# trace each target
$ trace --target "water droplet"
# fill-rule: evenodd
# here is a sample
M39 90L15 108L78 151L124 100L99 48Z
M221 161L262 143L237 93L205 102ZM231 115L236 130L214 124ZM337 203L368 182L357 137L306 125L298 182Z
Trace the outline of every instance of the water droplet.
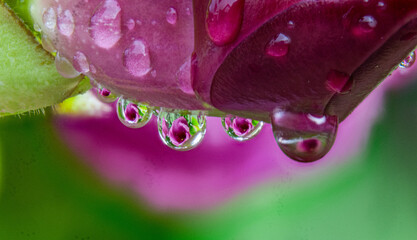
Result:
M373 32L376 27L377 27L377 20L372 16L368 15L359 19L355 28L354 27L354 32L356 35L360 35L368 33Z
M124 55L124 65L131 74L138 77L141 77L147 74L151 69L151 63L149 54L149 50L145 42L141 40L136 40L125 50Z
M50 40L46 35L47 34L42 34L41 43L42 43L42 47L47 51L51 53L56 53L57 50L55 48Z
M328 89L337 93L346 93L350 91L352 86L351 81L349 81L350 77L350 75L339 71L333 70L331 70L328 75L327 78L327 82L326 82Z
M233 42L237 37L240 31L243 18L244 6L244 0L211 0L209 5L208 10L206 17L206 29L211 40L217 45L224 45Z
M176 150L183 151L191 150L200 144L203 139L206 132L206 118L204 114L192 115L165 112L164 110L161 110L158 117L158 127L159 135L163 142L169 147Z
M136 20L130 19L126 22L126 27L127 27L129 31L130 29L130 31L134 29L136 24L135 21Z
M172 7L170 8L169 9L166 14L166 19L168 23L172 25L176 24L178 16L177 15L177 11L173 8Z
M70 37L73 33L75 28L74 19L72 14L70 10L65 10L63 13L59 14L58 19L58 29L60 33L68 37Z
M222 124L227 134L237 141L245 141L253 138L254 137L262 130L263 126L263 122L255 120L233 116L228 116L223 118L222 119Z
M399 65L400 68L404 68L403 69L412 67L416 61L416 56L415 51L414 51L410 53L410 55L405 58Z
M377 6L378 10L382 11L387 9L387 6L385 2L381 1L380 0L377 4Z
M50 7L43 13L42 17L43 23L47 30L53 31L55 29L57 21L57 17L54 9Z
M111 91L105 88L98 84L97 86L97 90L96 95L99 100L105 103L111 103L117 100L117 96L115 94L111 93Z
M79 72L84 74L90 71L90 68L88 60L86 56L81 52L76 52L76 53L73 58L73 64L75 69Z
M74 78L80 75L80 73L76 71L70 61L66 58L60 55L60 53L58 52L55 58L55 65L58 72L61 75L66 78Z
M290 44L291 43L291 39L285 35L281 33L277 35L267 44L266 49L266 54L267 54L274 57L280 57L284 56L288 53Z
M312 162L318 160L327 154L333 145L337 132L338 124L338 120L336 116L314 116L310 114L298 113L294 113L278 110L273 113L271 121L275 138L282 151L289 157L297 161L304 162Z
M102 48L107 49L112 47L120 40L121 36L121 9L119 3L115 0L105 0L99 7L95 12L93 16L90 21L90 34L96 45Z
M290 29L294 29L295 27L295 23L292 21L290 21L287 23L287 27Z
M42 31L41 27L36 23L34 23L33 28L35 31L41 33Z
M120 121L126 126L132 128L140 128L144 126L151 120L152 116L152 109L145 105L135 102L127 100L123 98L119 98L117 105L117 113Z

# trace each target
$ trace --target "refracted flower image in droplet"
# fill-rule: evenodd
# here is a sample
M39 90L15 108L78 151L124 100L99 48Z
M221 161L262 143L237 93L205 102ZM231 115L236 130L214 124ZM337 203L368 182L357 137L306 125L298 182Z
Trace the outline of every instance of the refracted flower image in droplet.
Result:
M130 128L140 128L144 126L151 120L152 116L152 109L148 106L144 104L141 104L137 102L128 100L121 97L118 101L117 106L117 114L120 121L126 126Z
M276 110L272 115L271 121L275 138L282 151L289 157L300 162L312 162L318 160L327 154L333 145L336 137L338 125L338 118L335 116L315 116L311 114L299 113L294 113L280 110Z
M97 88L96 95L99 100L105 103L111 103L117 100L117 96L111 92L111 91L106 88L105 88L100 85L98 85Z
M158 123L158 127L159 135L162 140L164 144L173 149L181 151L187 151L192 149L196 147L200 144L204 137L206 132L206 116L202 113L190 115L186 114L174 113L167 112L163 109L159 110Z
M412 51L409 56L406 57L399 65L399 67L404 69L412 67L416 61L416 56L415 51Z
M287 36L281 33L277 35L267 44L267 45L265 50L266 54L274 57L281 57L286 56L289 50L289 47L291 43L291 39Z
M234 116L229 116L222 118L222 123L223 127L227 134L235 140L240 141L244 141L249 140L256 136L262 129L264 123L260 121Z

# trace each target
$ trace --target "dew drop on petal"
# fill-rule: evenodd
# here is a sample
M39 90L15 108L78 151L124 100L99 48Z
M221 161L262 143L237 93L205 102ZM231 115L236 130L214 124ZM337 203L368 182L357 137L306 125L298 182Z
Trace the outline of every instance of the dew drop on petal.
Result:
M262 129L264 124L263 122L245 118L243 118L235 116L227 116L223 118L222 119L222 123L223 127L227 134L235 140L240 141L244 141L249 140L256 136Z
M287 55L291 41L291 39L285 35L281 33L277 35L267 44L267 45L265 50L268 55L275 57L281 57Z
M124 65L131 75L138 77L141 77L147 74L151 69L151 63L148 46L147 46L145 42L141 40L135 40L124 52Z
M84 74L90 71L90 68L88 60L84 53L80 52L76 52L76 53L73 58L73 64L75 69L79 72Z
M410 55L405 58L399 65L399 67L404 69L412 67L416 61L416 56L415 51L414 51L410 53Z
M142 104L132 101L130 101L121 97L118 101L117 106L117 114L120 121L126 126L130 128L140 128L144 126L151 120L152 116L152 109L146 105Z
M301 162L312 162L318 160L326 155L332 147L336 137L338 125L338 120L336 116L316 116L309 114L299 113L295 113L277 110L272 115L271 121L275 138L280 148L286 155L294 160Z
M43 13L42 18L43 24L48 30L52 31L55 29L57 21L57 17L55 11L52 7L50 7Z
M55 58L55 65L57 70L59 74L66 78L74 78L80 75L81 74L77 71L75 69L71 63L68 59L60 55L60 53L58 52Z
M97 86L97 90L96 95L99 100L105 103L111 103L117 100L117 96L114 94L109 90L105 88L98 84Z
M327 78L327 82L326 82L328 89L337 93L345 93L350 91L352 86L351 82L349 81L350 79L350 75L346 73L334 70L331 70L328 75Z
M74 19L72 14L70 10L65 10L63 13L59 14L58 19L58 29L61 34L65 36L70 37L73 33L75 28Z
M184 114L167 112L161 109L158 116L158 129L159 135L164 144L173 149L181 151L185 151L190 150L196 147L200 144L204 137L206 132L206 119L205 115L201 113L197 114L189 115Z
M176 24L178 17L177 12L174 8L170 7L172 8L169 8L166 14L166 19L169 24L174 25Z
M42 34L41 41L42 47L47 51L51 53L56 53L57 50L56 49L51 41L46 35L47 34Z
M372 16L368 15L359 19L356 26L353 29L355 35L361 35L373 32L374 31L378 24L377 20Z
M93 15L90 21L90 34L96 45L102 48L108 49L112 47L120 40L121 36L121 8L119 4L116 0L105 0L100 4L98 8Z
M221 46L233 42L237 37L240 31L242 23L243 18L244 6L244 0L211 0L209 4L208 9L206 16L206 29L208 34L210 38L215 44Z
M128 29L129 31L130 29L130 31L134 29L136 25L135 20L131 19L130 19L125 23L127 24L125 24Z

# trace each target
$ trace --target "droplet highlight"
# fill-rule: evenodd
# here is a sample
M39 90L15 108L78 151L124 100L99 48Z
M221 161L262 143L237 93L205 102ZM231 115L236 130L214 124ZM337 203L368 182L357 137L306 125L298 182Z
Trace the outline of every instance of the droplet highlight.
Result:
M146 105L125 99L121 97L118 101L117 106L117 114L120 121L126 126L130 128L140 128L144 126L151 120L152 116L152 109Z
M55 10L51 7L50 7L43 13L42 18L43 24L47 30L52 31L56 28L57 20L57 18Z
M172 7L170 8L169 8L166 14L166 19L169 24L174 25L177 23L178 15L177 16L177 12L174 7L173 9Z
M329 152L334 143L336 137L338 125L338 118L335 116L315 116L310 114L286 112L286 111L277 110L272 115L271 121L276 141L283 152L292 159L301 162L311 162L319 160Z
M274 57L282 57L286 55L287 55L291 41L291 39L287 36L281 33L277 35L267 44L266 49L266 54L267 54Z
M101 3L96 11L93 15L90 21L90 34L96 45L102 48L107 49L111 48L120 40L121 36L121 8L119 4L116 0L106 0Z
M173 149L180 151L187 151L192 149L196 147L200 144L204 137L206 132L206 119L205 115L201 113L191 115L176 113L165 112L162 108L159 112L158 121L158 127L159 135L164 144Z
M234 116L229 116L222 118L222 123L223 127L227 134L235 140L240 141L246 141L251 139L257 135L262 130L264 123L260 121Z
M410 53L410 55L405 58L399 65L400 68L406 69L412 67L416 61L416 56L415 51L414 51Z
M144 41L140 40L136 40L125 50L124 55L124 65L131 75L138 77L141 77L147 74L148 74L151 69L151 63L148 46L147 45Z
M58 24L58 29L61 34L65 36L70 37L73 33L75 29L74 19L72 14L70 10L65 10L65 11L60 14L59 14L57 22Z
M59 74L65 78L74 78L80 75L81 74L77 71L75 69L70 61L66 58L60 55L60 53L58 52L55 58L55 65L57 70Z
M206 18L206 29L208 34L210 38L215 44L221 46L233 42L237 37L240 31L242 23L244 10L244 0L211 0L209 4L207 13Z

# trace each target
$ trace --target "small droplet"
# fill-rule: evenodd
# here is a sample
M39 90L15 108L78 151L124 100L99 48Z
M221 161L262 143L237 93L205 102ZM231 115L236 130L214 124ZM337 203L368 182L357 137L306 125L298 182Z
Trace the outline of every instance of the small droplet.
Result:
M124 65L129 72L133 75L137 77L141 77L147 74L151 69L151 63L149 54L149 50L145 42L141 40L136 40L125 50L124 55Z
M176 24L178 18L177 13L177 12L174 8L170 7L172 8L169 8L166 14L166 19L169 24L174 25Z
M277 35L267 44L266 49L266 54L267 54L274 57L281 57L287 55L291 41L291 39L285 35L281 33Z
M61 56L59 52L58 52L55 58L55 65L58 72L61 75L65 78L74 78L80 75L80 73L75 70L75 69L69 60L62 56Z
M287 24L288 29L294 29L295 27L295 23L293 21L289 21Z
M99 7L95 12L90 21L90 34L96 45L102 48L107 49L112 47L120 40L121 36L121 8L119 4L116 0L105 0Z
M377 3L377 6L378 10L383 11L387 9L387 5L384 3L386 2L380 1Z
M90 68L88 60L86 56L81 52L76 52L76 53L73 58L73 64L75 69L79 72L84 74L90 71Z
M222 124L224 128L224 129L229 136L238 141L245 141L253 138L254 137L262 130L263 126L263 122L255 120L243 118L235 116L229 116L222 118Z
M136 20L130 19L126 22L126 27L127 27L129 31L130 29L130 31L134 29L136 24L135 21Z
M150 109L147 105L139 104L139 103L127 100L121 97L118 101L117 106L117 113L120 121L126 126L132 128L140 128L144 126L151 120L152 116L152 109Z
M399 67L404 69L412 67L416 61L416 56L415 51L414 51L410 53L410 55L405 58L399 65Z
M173 149L181 151L185 151L190 150L196 147L200 144L204 137L206 132L206 118L204 114L192 115L188 115L176 113L171 113L160 110L158 118L158 127L159 135L163 142L169 147Z
M43 13L42 18L44 26L50 31L52 31L56 28L57 18L55 11L52 7L50 7Z
M97 93L96 95L99 100L105 103L111 103L117 100L117 96L116 95L111 93L111 91L105 88L100 85L97 85Z
M73 33L75 28L74 19L72 14L70 10L65 10L63 13L59 14L58 19L58 29L60 33L68 37L70 37Z
M272 115L271 121L275 138L282 151L289 157L300 162L312 162L318 160L327 154L333 145L336 137L338 125L338 120L336 116L314 116L310 114L298 113L294 113L277 110Z
M373 32L375 28L376 28L378 23L376 19L372 16L368 15L363 17L358 20L357 24L354 29L354 33L357 35L360 35L368 33Z
M55 48L50 40L46 35L47 34L42 34L41 43L42 43L42 47L47 51L51 53L56 53L57 50Z
M42 31L41 27L36 23L33 25L33 28L36 32L41 33Z
M211 0L208 7L208 11L206 17L206 29L208 34L210 38L215 44L221 46L233 42L237 37L240 31L242 23L243 18L244 6L244 0Z
M349 84L350 75L339 71L333 70L331 70L328 75L327 78L327 82L326 82L328 89L337 93L346 93L350 91L353 84Z

